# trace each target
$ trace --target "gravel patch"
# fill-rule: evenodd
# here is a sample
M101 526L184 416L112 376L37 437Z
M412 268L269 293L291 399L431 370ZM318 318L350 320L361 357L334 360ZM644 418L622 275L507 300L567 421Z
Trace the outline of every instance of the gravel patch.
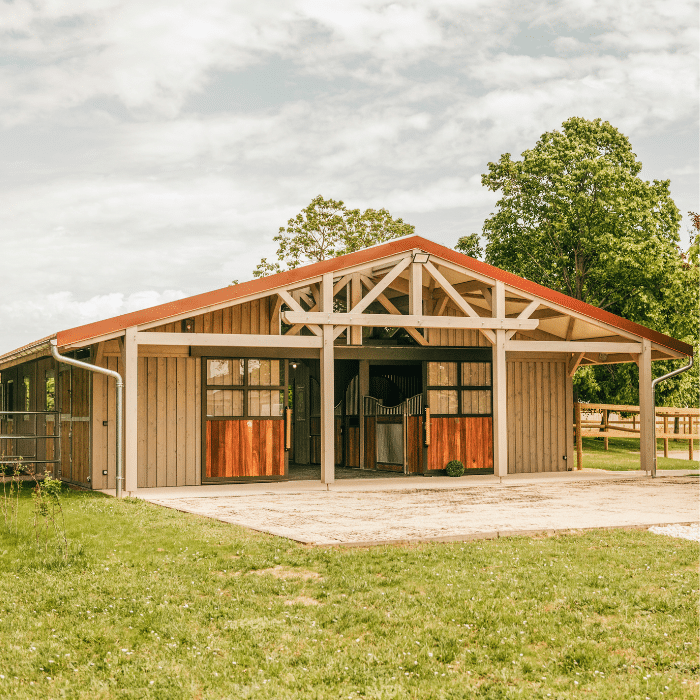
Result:
M648 530L655 534L666 535L672 537L696 541L700 541L700 523L688 525L653 526Z

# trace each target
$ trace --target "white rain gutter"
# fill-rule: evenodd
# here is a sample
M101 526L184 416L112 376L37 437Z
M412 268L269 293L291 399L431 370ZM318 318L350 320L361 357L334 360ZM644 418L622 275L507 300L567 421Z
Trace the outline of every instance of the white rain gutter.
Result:
M116 498L122 498L123 476L123 459L122 455L123 449L123 390L124 382L122 376L117 372L61 355L58 351L56 339L51 339L50 344L51 354L57 361L78 367L93 372L101 373L116 379Z
M663 381L678 375L692 368L693 364L693 357L692 354L689 358L689 364L672 371L667 374L657 378L652 381L652 406L654 414L654 442L653 457L652 478L656 478L657 466L656 432L656 417L655 408L656 410L655 396L656 386Z

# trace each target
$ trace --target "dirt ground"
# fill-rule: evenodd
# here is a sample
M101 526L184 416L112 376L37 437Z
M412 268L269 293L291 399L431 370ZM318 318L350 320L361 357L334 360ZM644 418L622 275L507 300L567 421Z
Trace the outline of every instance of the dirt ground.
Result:
M602 527L626 527L695 522L700 520L698 501L699 479L695 476L662 476L655 478L618 478L558 481L552 479L515 484L495 484L423 489L412 481L404 487L387 490L363 488L360 484L351 490L276 492L272 486L266 493L242 493L234 495L169 496L141 491L138 496L153 503L243 526L314 545L359 545L430 539L442 540L505 536L536 531L556 531Z

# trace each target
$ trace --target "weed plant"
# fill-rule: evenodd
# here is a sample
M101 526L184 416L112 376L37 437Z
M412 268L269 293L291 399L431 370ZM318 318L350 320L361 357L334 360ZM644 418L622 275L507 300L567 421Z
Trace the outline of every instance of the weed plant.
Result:
M316 548L130 499L119 501L93 493L70 492L64 496L69 556L50 556L3 531L0 540L0 696L4 698L159 698L170 700L198 698L324 699L591 698L601 699L696 698L698 691L698 543L635 531L604 531L547 538L514 538L461 543L363 548ZM31 489L24 488L19 501L20 519L32 519Z

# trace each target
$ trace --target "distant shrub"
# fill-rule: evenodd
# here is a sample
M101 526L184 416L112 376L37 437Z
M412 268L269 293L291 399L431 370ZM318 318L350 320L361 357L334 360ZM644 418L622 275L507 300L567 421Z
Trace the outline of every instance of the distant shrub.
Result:
M458 460L452 460L446 464L446 469L447 475L451 477L461 477L464 473L464 465Z

